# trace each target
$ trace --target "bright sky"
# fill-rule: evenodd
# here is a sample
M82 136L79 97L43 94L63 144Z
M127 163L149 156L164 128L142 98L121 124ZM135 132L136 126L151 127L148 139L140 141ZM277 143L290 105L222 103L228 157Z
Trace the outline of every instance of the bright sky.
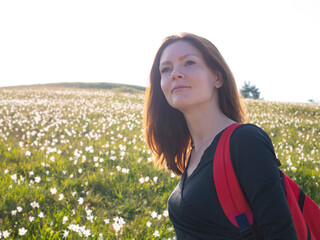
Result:
M235 76L239 89L245 81L250 81L260 89L262 97L267 100L295 102L306 102L310 99L320 101L320 1L316 0L240 0L192 0L124 0L120 1L46 0L10 0L0 2L0 86L7 86L59 82L113 82L147 86L150 68L156 52L164 37L181 32L191 32L207 38L216 45L226 60Z

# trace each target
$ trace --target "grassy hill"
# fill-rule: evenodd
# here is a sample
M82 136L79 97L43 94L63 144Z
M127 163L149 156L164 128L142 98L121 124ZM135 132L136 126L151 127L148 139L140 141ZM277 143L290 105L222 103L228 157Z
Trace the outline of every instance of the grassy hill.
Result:
M167 212L167 199L179 180L176 176L154 167L149 150L144 145L142 129L143 90L139 89L133 94L116 90L124 86L103 90L97 89L90 84L85 88L80 85L48 85L38 87L0 88L0 233L9 235L8 239L61 239L65 236L70 239L173 239L174 231ZM278 157L282 163L281 168L298 183L307 194L320 204L320 152L320 104L294 104L247 100L246 103L250 122L264 128L272 139Z
M14 89L21 88L48 88L46 87L53 88L65 88L84 89L111 89L118 92L138 93L139 92L145 91L146 88L141 86L114 83L100 82L93 83L79 82L63 82L61 83L55 83L41 84L29 85L21 86L5 87L8 88Z

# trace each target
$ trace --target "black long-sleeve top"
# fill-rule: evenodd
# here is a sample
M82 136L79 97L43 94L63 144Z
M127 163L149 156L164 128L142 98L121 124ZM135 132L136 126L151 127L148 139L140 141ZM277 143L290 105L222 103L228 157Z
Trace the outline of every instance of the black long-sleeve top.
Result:
M280 163L276 157L272 143L268 135L263 130L252 124L245 124L236 128L230 139L230 148L231 160L238 180L246 198L253 212L254 222L253 228L258 239L285 239L296 240L297 236L286 199L281 177L278 167ZM169 216L174 226L176 234L178 240L209 239L211 240L216 239L222 240L241 239L238 229L229 221L220 204L216 192L213 174L213 159L217 144L223 131L222 130L215 138L211 144L205 151L197 167L190 176L186 179L186 169L182 176L179 183L170 196L168 200L168 204Z

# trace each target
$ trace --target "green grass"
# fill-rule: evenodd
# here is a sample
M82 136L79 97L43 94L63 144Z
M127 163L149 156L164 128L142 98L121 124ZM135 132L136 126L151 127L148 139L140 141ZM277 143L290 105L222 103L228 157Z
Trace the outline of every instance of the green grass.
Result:
M87 239L105 239L173 239L174 231L167 215L167 199L180 179L155 167L151 161L151 155L143 140L142 123L143 94L125 87L115 90L54 88L44 87L0 89L0 233L10 232L9 239L62 239L64 234L69 231L67 239ZM320 204L319 170L320 166L319 140L320 130L320 106L315 104L290 104L246 100L250 122L262 127L272 138L278 158L281 160L284 172L294 179L316 203ZM117 232L116 222L120 217L125 221ZM27 230L24 236L18 235L22 228ZM39 208L30 206L35 202L39 204Z

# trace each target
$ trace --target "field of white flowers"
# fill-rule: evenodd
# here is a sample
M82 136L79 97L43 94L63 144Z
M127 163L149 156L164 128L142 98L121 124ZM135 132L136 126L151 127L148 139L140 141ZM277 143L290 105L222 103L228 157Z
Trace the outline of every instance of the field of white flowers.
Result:
M174 230L169 220L166 203L171 192L180 179L153 166L150 153L144 143L142 128L143 94L128 94L107 90L90 90L47 88L9 88L0 90L0 239L174 239ZM290 104L259 101L246 101L250 123L256 124L266 130L271 137L278 157L283 164L281 168L299 184L306 193L320 205L320 188L319 184L320 174L320 104Z

